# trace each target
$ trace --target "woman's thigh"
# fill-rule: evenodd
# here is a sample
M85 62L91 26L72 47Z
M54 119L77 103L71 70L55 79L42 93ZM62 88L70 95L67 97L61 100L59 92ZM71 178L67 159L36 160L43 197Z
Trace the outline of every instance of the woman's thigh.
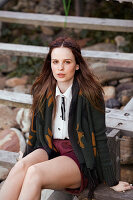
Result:
M59 156L57 157L47 161L36 164L33 166L34 168L33 172L38 174L39 178L42 188L51 189L56 189L58 190L68 188L76 188L80 187L81 183L81 174L78 166L74 160L67 156Z

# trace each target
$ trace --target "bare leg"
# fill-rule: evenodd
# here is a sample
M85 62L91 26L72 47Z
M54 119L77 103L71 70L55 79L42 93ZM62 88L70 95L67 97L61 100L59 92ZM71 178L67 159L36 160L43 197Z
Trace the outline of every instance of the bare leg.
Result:
M60 156L53 159L40 163L34 165L28 168L23 185L19 198L19 200L40 200L41 188L48 189L53 189L62 190L66 188L76 188L80 187L81 181L81 176L79 168L75 162L75 161L70 158L66 156Z
M13 167L8 176L0 192L0 199L3 200L18 200L18 199L21 189L26 173L28 168L33 165L37 163L44 162L42 161L48 160L48 156L46 152L45 151L41 149L37 149L25 157L21 160L17 162L15 166Z

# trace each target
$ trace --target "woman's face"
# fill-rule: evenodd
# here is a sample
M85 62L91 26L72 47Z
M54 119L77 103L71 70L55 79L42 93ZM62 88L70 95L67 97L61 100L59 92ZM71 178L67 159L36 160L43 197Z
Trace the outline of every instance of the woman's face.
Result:
M71 49L64 47L58 47L60 48L55 48L52 50L51 57L51 66L54 78L57 80L58 85L62 83L67 85L68 86L72 84L75 72L75 70L77 70L79 69L79 65L76 64L75 58L71 50Z

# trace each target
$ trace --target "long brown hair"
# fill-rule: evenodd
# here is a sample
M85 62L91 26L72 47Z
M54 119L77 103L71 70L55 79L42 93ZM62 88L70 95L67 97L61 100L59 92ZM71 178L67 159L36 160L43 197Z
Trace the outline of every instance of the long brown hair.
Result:
M33 85L31 91L32 96L33 94L33 99L32 110L34 113L36 109L42 112L42 109L44 101L45 101L44 96L47 92L52 91L54 103L55 106L55 95L56 81L54 77L53 76L51 66L51 53L54 48L58 48L62 46L71 49L72 52L75 57L76 62L79 66L79 70L76 70L75 75L76 78L79 84L79 86L84 96L86 96L90 103L97 109L101 111L104 111L101 106L101 101L103 101L103 95L102 97L103 90L101 85L98 79L93 73L92 71L87 65L81 54L80 46L79 46L75 40L69 37L59 37L51 43L49 47L49 51L45 60L44 65L41 72L39 76L35 81Z

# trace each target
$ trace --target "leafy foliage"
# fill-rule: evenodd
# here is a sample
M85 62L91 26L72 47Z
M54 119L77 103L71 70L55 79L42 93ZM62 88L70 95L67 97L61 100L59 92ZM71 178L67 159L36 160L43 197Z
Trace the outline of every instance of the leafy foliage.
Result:
M9 74L8 77L15 77L13 76L21 77L23 75L29 75L30 79L31 79L30 82L31 82L36 78L34 77L38 76L41 69L43 65L44 59L40 58L32 57L28 57L22 56L24 57L18 57L18 61L17 59L18 66L17 69Z
M117 1L101 1L97 0L97 5L93 11L92 9L91 16L91 17L106 18L124 19L133 19L133 5L132 3L128 3L126 2L120 3Z

